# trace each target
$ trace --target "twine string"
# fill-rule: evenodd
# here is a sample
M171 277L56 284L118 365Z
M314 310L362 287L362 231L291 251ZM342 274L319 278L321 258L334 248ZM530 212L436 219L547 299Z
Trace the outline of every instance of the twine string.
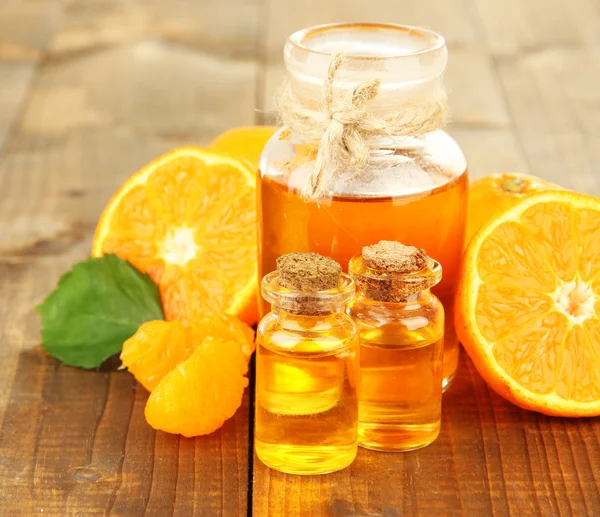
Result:
M314 169L310 175L303 191L305 199L314 200L325 195L333 177L343 171L359 171L367 166L370 150L368 140L379 137L394 136L419 136L440 128L446 123L447 97L441 86L429 98L400 103L400 109L377 115L369 109L369 104L379 93L381 82L378 78L371 78L360 84L348 95L337 95L334 88L338 71L346 59L342 51L332 57L324 83L324 102L316 108L308 106L293 91L289 82L284 83L276 100L282 122L294 133L307 141L320 141Z

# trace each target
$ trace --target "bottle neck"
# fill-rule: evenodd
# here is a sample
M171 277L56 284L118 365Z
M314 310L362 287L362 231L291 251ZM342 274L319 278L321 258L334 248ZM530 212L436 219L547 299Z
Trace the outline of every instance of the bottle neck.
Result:
M421 28L390 24L356 24L346 23L307 28L291 35L284 49L284 56L291 88L296 96L305 106L318 105L323 102L325 84L333 56L341 51L344 57L343 63L337 71L335 77L335 91L342 98L353 93L358 85L376 79L380 82L377 96L369 102L369 108L375 114L396 110L401 105L413 102L427 101L443 93L442 79L447 63L447 49L443 38L438 34Z
M355 89L366 81L370 79L377 79L382 81L377 95L369 104L370 113L376 116L383 116L387 113L398 110L402 106L431 101L445 96L444 84L442 75L415 83L410 81L388 82L381 73L374 72L370 75L364 74L365 78L362 83L355 79L342 82L336 81L336 92L339 97L350 97ZM318 80L309 80L305 77L294 75L290 73L288 79L292 90L297 99L301 101L304 106L315 109L323 103L324 85L322 78Z
M318 318L320 317L341 314L345 313L346 305L337 306L337 307L324 308L320 310L304 312L283 307L278 304L273 304L271 311L278 316L283 317L295 317L300 316L309 318L312 317Z
M432 295L430 289L439 283L442 277L442 267L438 262L426 256L426 264L418 270L404 273L392 272L372 267L363 259L362 254L352 258L349 263L350 274L355 280L358 291L362 297L378 303L403 305L414 304L422 305L431 302Z
M419 307L430 304L433 300L434 296L429 288L409 295L404 299L400 301L390 302L378 300L371 298L365 290L357 286L357 293L355 303L361 303L365 305L380 306L393 310L404 310L409 309L412 307Z
M341 305L326 311L318 312L307 314L284 308L277 304L273 304L271 310L272 314L276 317L281 327L287 330L321 330L325 328L329 328L336 325L340 318L344 317L346 309L346 305Z
M264 299L272 305L274 314L283 315L288 315L308 317L315 316L321 316L329 314L343 313L346 306L352 298L355 292L355 283L348 274L342 274L338 286L329 290L313 292L305 292L287 289L279 284L277 271L265 275L261 283L261 291Z

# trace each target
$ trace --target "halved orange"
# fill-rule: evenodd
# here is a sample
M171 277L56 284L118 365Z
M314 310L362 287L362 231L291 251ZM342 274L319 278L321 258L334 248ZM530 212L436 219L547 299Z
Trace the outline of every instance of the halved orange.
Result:
M210 314L224 313L239 316L251 325L257 320L257 280L255 172L251 164L228 155L199 148L178 148L151 163L132 176L111 199L102 214L96 230L92 252L93 257L112 252L149 275L159 285L166 319L181 319L186 323Z
M519 406L551 415L566 416L600 416L600 200L586 195L563 191L547 191L525 197L515 206L486 224L474 237L467 250L463 272L458 291L456 324L458 335L481 375L496 392Z
M208 337L214 337L237 343L243 354L248 361L254 350L254 333L252 329L237 318L223 315L222 317L203 318L186 327L179 321L149 321L140 326L136 333L124 343L120 358L124 366L134 375L135 379L149 391L154 389L166 374L190 356L199 345Z
M247 159L250 162L258 169L259 159L266 144L271 137L279 128L271 126L249 126L234 128L222 133L213 140L209 146L210 149L220 152L224 152Z
M155 429L188 437L198 436L211 433L221 427L226 420L232 417L241 405L245 387L248 385L246 360L240 348L235 342L217 338L207 338L196 349L191 356L168 373L151 393L145 409L146 420Z
M488 221L515 205L525 196L538 192L550 189L563 189L559 186L534 176L520 173L503 173L501 174L491 174L473 181L469 184L467 218L465 240L465 246L469 243L474 234Z

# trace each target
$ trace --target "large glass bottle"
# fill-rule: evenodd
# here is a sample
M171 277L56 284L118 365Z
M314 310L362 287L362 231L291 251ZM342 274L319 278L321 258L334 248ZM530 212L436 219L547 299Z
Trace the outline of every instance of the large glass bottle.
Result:
M438 259L445 271L444 279L434 290L446 309L446 322L443 375L445 388L457 371L459 346L453 326L453 300L463 252L468 177L465 157L458 145L447 133L440 129L418 136L388 136L368 141L370 153L366 166L360 171L332 175L325 194L318 199L306 200L301 194L315 165L316 151L320 143L303 137L283 127L266 145L260 160L259 201L259 275L273 271L277 256L294 251L312 251L334 258L346 269L350 258L360 253L362 247L381 240L395 240L414 244ZM447 61L447 49L442 36L428 30L407 26L380 24L333 24L303 30L291 35L285 46L284 53L290 87L308 106L323 103L324 83L333 54L342 49L345 59L337 74L336 89L351 92L359 84L374 77L380 80L379 94L369 103L372 110L383 113L426 98L440 90ZM262 315L268 311L268 306L262 303Z

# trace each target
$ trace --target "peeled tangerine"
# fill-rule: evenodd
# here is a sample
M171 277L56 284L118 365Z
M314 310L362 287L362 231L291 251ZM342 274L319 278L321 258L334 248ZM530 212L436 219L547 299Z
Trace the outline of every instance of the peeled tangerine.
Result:
M134 375L135 379L149 391L153 390L166 374L190 356L196 348L207 337L211 336L233 341L237 343L244 356L248 361L254 350L254 331L247 325L234 317L223 315L219 317L207 317L195 320L193 324L186 327L179 321L151 321L143 324L134 335L124 343L121 355L121 360L124 366Z
M600 415L600 200L586 195L557 190L533 194L524 198L512 208L488 222L475 236L468 247L458 295L457 331L463 344L483 378L501 395L521 407L552 415L577 417Z
M248 368L246 359L238 344L218 337L207 337L191 356L165 375L149 397L145 410L146 421L155 429L190 437L208 434L220 428L226 420L233 416L241 405L244 390L249 381L245 376Z

